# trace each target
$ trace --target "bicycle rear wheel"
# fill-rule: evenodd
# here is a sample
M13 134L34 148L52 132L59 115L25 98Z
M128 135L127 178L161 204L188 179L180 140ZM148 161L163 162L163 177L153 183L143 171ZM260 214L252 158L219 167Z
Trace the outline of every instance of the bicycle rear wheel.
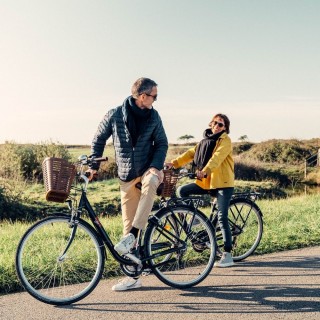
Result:
M96 286L101 278L104 267L105 259L105 252L102 241L96 234L95 230L86 222L80 219L76 226L74 237L68 250L63 255L75 226L70 220L70 216L52 216L44 219L38 222L28 229L20 241L16 254L16 269L18 277L24 287L32 296L41 301L49 304L60 305L64 305L73 303L87 296Z
M145 235L145 242L146 256L150 258L149 263L151 268L156 276L163 282L168 285L181 289L191 287L203 281L212 269L216 253L214 231L212 224L204 214L193 208L188 206L166 207L156 213L154 217L150 218L148 226Z
M236 198L231 200L228 213L229 225L231 230L233 246L232 252L233 260L235 261L239 261L244 259L251 255L257 248L261 240L263 232L263 222L261 210L259 208L254 202L249 199L243 198ZM223 239L218 222L217 222L216 234L218 249L221 253L223 246Z

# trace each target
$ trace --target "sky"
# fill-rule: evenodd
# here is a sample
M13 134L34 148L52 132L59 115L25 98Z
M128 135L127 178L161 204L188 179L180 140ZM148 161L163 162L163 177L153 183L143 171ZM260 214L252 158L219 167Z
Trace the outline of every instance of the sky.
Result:
M99 123L108 110L120 105L131 93L131 87L136 78L147 77L158 82L158 99L153 105L160 115L170 143L176 143L185 134L194 136L195 141L200 140L214 113L225 113L231 121L230 137L235 142L245 135L251 142L259 142L271 139L306 139L319 138L320 102L320 0L314 0L66 0L0 0L0 143L7 141L19 143L40 143L50 141L65 144L79 144L90 145Z

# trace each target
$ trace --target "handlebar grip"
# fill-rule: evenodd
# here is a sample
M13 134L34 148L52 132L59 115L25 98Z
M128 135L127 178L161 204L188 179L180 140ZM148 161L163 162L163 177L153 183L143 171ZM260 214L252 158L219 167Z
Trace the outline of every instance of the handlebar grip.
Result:
M98 158L94 158L93 161L97 162L101 162L108 161L108 157L100 157Z

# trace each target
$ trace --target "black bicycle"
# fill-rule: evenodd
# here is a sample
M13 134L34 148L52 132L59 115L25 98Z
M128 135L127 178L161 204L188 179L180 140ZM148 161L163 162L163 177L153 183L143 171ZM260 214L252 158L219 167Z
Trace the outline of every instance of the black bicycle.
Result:
M127 275L134 276L151 273L155 274L161 281L170 286L181 289L192 287L205 279L212 269L216 254L216 250L213 226L207 217L199 211L192 211L184 204L163 202L163 206L149 217L148 224L145 232L140 232L136 248L128 254L121 256L115 251L111 240L89 202L87 195L88 179L85 173L85 167L94 161L99 162L108 160L104 158L92 160L85 156L81 156L76 166L68 163L64 159L46 158L43 163L44 178L47 192L46 197L48 201L67 202L69 209L67 214L54 214L37 222L28 229L21 239L17 249L15 262L17 274L23 286L33 297L48 304L61 305L71 304L85 297L96 287L102 276L105 264L107 248L116 261L120 263L121 268ZM167 191L165 185L162 192Z
M233 245L232 252L233 261L239 261L244 259L254 253L261 240L263 232L263 215L259 207L255 202L261 194L254 192L249 192L247 193L234 193L230 202L228 214L229 223L232 236L232 241ZM171 184L175 185L170 189L170 200L173 203L183 203L188 206L190 211L201 213L199 209L205 202L203 195L183 198L178 198L175 192L175 186L178 180L187 177L192 179L196 178L195 174L190 172L186 169L182 169L180 170L171 170ZM217 251L217 255L221 255L223 250L223 239L217 218L218 210L217 201L213 193L208 192L208 194L211 198L211 210L209 214L209 218L215 229ZM164 204L168 202L167 199Z

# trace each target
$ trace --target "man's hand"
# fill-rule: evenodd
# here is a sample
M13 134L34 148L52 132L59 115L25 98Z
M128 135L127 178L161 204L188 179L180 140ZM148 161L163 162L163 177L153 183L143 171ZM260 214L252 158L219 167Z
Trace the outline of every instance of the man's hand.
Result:
M91 169L89 168L86 172L86 176L88 177L89 181L96 180L97 180L97 175L98 177L97 170Z
M158 176L160 183L163 181L164 175L163 171L159 171L159 170L153 167L151 167L150 169L149 167L149 172Z

